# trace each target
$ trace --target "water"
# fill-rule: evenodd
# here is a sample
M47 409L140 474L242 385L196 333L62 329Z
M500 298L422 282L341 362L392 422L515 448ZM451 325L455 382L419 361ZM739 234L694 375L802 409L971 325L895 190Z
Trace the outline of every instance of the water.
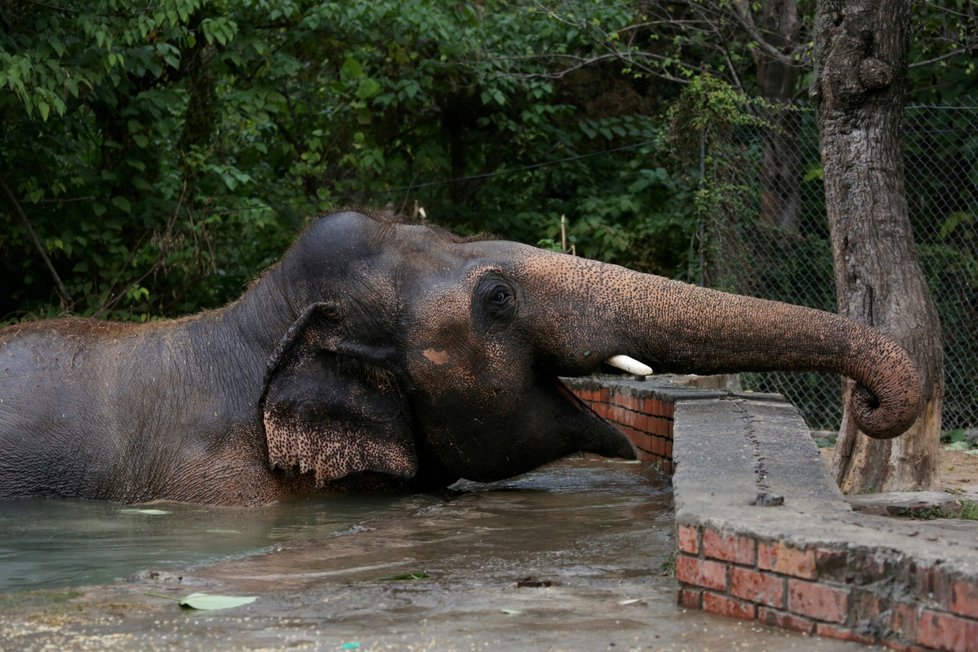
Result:
M0 592L109 583L123 579L145 569L179 569L259 553L291 542L321 540L338 535L366 521L399 517L409 518L445 502L441 496L331 496L254 508L232 508L166 503L134 507L93 501L64 501L37 499L0 501ZM459 482L453 496L475 493L498 494L495 501L506 508L506 496L536 496L536 510L547 510L547 498L570 494L595 497L626 493L650 497L664 493L661 483L648 484L645 473L620 473L630 465L602 463L595 467L571 461L506 481L486 484ZM563 499L553 506L573 521L573 512L583 510L585 516L592 507L586 498L572 508ZM521 509L512 510L518 519Z
M509 481L484 485L461 482L452 493L380 498L327 497L254 509L206 508L182 505L153 505L162 515L97 503L30 501L0 503L0 586L7 590L74 585L80 588L0 594L0 649L341 649L355 644L360 650L685 650L750 648L756 652L854 650L854 644L811 638L676 607L676 585L670 570L675 548L671 492L667 482L645 467L592 458L562 462ZM253 604L218 612L189 612L177 606L181 596L198 591L257 597ZM173 573L140 573L135 581L83 586L133 575L137 570L171 568Z
M333 496L256 508L239 509L167 503L144 506L128 506L90 501L20 500L0 501L0 592L106 583L125 578L143 569L176 569L260 552L293 541L325 538L347 529L365 518L378 518L395 511L401 498Z

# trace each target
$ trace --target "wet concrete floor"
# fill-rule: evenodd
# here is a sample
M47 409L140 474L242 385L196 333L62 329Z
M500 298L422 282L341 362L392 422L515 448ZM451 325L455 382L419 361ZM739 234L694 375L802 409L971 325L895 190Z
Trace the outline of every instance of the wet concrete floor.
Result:
M595 459L566 461L510 481L488 485L463 485L461 493L406 497L344 529L318 538L283 542L260 554L182 570L144 570L129 580L105 585L0 594L0 650L166 650L737 650L856 650L860 646L796 634L683 609L675 605L676 586L671 570L674 549L671 493L666 481L643 467ZM222 611L181 610L176 600L192 592L257 596L253 604ZM232 517L247 520L248 510L236 510Z

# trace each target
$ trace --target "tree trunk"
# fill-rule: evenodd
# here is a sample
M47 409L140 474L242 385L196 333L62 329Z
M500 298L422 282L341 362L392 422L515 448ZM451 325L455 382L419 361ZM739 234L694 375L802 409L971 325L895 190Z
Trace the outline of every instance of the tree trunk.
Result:
M761 46L754 50L758 91L761 97L774 103L774 109L763 111L763 116L770 125L766 132L763 147L761 174L761 194L760 217L762 223L781 228L791 233L798 233L802 205L800 191L801 172L800 151L797 141L800 130L800 114L785 106L795 98L801 69L793 58L802 29L796 0L769 0L761 5L758 19L769 46L779 52L780 57Z
M843 423L832 469L844 493L933 489L939 482L938 458L943 390L942 351L939 320L916 257L904 191L903 148L903 114L911 1L907 0L820 0L817 11L815 42L815 71L811 91L818 113L827 210L832 237L839 311L844 315L875 327L904 345L919 367L925 410L907 433L892 440L871 440L857 431L851 415L851 381L845 385Z

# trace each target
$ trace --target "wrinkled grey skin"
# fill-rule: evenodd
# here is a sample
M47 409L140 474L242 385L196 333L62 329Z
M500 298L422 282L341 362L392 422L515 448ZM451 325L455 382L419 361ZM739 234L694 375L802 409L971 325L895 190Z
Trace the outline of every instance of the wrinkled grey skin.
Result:
M358 489L392 482L408 488L439 488L459 479L492 480L512 476L578 450L631 458L629 442L575 399L556 377L595 373L612 354L628 354L661 371L704 373L782 369L832 370L852 377L859 382L857 419L864 433L891 438L910 425L919 409L919 380L906 352L875 331L828 313L711 291L609 265L500 241L466 242L422 225L391 224L351 212L319 219L238 301L224 308L173 321L134 325L75 319L20 324L0 331L0 497L33 496L81 497L133 503L161 499L232 505L260 504L313 491Z

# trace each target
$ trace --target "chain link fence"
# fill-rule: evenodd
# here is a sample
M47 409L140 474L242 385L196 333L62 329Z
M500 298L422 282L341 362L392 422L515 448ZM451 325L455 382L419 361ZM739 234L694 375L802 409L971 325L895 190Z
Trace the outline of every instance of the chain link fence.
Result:
M745 294L836 311L831 245L825 209L815 112L809 108L796 106L779 109L759 108L757 122L728 129L721 137L712 137L703 154L701 273L705 285ZM905 113L905 174L909 212L920 261L941 318L945 369L944 430L978 427L978 101L965 106L909 106ZM835 374L745 374L742 379L745 389L780 392L794 402L814 429L837 430L841 419L841 378Z

